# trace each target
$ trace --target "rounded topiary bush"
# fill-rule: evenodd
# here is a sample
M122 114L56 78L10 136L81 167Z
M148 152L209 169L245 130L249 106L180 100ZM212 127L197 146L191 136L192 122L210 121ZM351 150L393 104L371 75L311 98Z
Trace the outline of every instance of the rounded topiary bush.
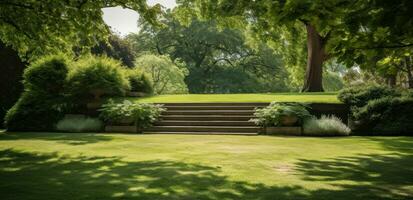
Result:
M25 71L23 76L24 80L23 80L25 89L22 95L16 103L7 113L5 117L5 122L6 128L10 131L48 131L53 130L56 123L62 116L64 111L68 106L65 99L65 81L71 61L66 56L59 54L44 57L32 63Z
M130 88L129 82L124 68L119 61L105 57L94 57L90 56L82 58L78 61L70 72L68 78L70 93L75 96L83 96L93 95L95 99L99 99L103 95L123 96Z
M149 95L153 94L153 83L150 79L147 74L135 69L133 70L129 70L128 73L128 77L130 84L132 93L133 92L140 92Z

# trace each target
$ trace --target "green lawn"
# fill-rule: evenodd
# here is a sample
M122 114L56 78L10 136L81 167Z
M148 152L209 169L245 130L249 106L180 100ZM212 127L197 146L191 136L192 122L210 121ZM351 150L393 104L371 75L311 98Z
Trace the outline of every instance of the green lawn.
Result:
M260 136L219 136L165 135L99 134L31 133L0 133L0 194L2 200L15 199L148 199L217 199L341 199L345 200L392 199L410 199L413 195L413 137L357 137L335 138L280 137Z
M264 94L191 94L169 95L161 95L149 97L141 98L125 98L134 101L142 102L159 103L187 102L247 102L269 102L273 101L288 102L323 102L338 103L337 93L268 93Z

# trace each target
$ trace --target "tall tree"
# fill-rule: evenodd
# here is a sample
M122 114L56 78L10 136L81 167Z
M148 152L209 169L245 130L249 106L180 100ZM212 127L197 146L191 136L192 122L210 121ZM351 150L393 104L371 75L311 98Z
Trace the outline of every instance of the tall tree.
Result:
M360 50L368 48L373 46L385 48L402 47L411 46L410 42L403 42L399 39L411 38L411 9L412 5L409 0L390 1L382 0L371 0L367 1L349 0L306 0L302 1L290 0L275 0L238 1L224 0L219 1L205 0L178 0L181 7L199 12L204 16L219 18L225 18L235 16L241 17L257 31L261 35L265 37L272 34L277 34L280 28L285 27L292 30L296 28L297 22L301 23L306 29L307 46L307 66L303 91L315 92L323 90L322 85L322 67L324 62L329 58L335 56L342 56L341 61L355 55L355 46ZM375 36L384 29L389 29L388 33L397 34L396 40L384 40L390 36L380 37L383 40L374 40ZM398 25L402 25L407 28L407 32L401 32L397 29L392 29ZM394 12L393 16L385 17ZM355 60L358 63L362 60Z
M182 24L175 16L173 12L167 12L160 21L164 25L160 27L155 27L141 21L141 30L139 34L128 35L127 40L132 43L137 54L153 53L163 55L168 55L174 60L179 60L184 61L190 73L185 80L191 93L217 93L240 92L257 92L284 91L289 89L284 84L285 75L286 73L278 55L266 45L262 43L247 44L248 39L244 32L240 30L225 28L220 30L215 21L203 21L193 18L189 24ZM265 87L264 85L271 85L271 87ZM243 76L246 79L238 79ZM232 75L238 74L237 78Z
M135 57L134 53L133 53L131 45L125 40L121 38L117 35L113 34L109 36L108 41L101 41L95 46L91 49L92 54L101 55L105 55L109 57L113 58L122 62L123 65L128 67L130 68L134 67L134 63Z

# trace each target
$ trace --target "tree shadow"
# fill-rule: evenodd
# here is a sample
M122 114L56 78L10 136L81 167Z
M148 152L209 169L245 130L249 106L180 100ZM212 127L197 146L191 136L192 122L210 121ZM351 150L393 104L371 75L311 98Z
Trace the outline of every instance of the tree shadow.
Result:
M297 164L296 170L304 175L303 181L314 181L328 183L341 189L335 193L339 196L347 196L353 199L409 199L413 198L413 154L398 153L384 155L378 154L362 154L357 156L341 157L329 160L314 160L302 159ZM332 192L331 191L321 190L319 194Z
M41 140L56 141L60 143L68 144L73 145L81 145L95 143L104 141L108 141L113 140L111 136L96 134L98 133L73 133L53 132L5 132L0 134L0 141L3 140Z
M364 136L363 139L365 139L379 143L381 146L388 150L400 152L398 153L406 153L413 154L413 137L402 136L390 137L372 137Z
M207 200L236 199L353 199L400 199L407 198L407 195L388 193L388 189L367 185L343 185L337 190L310 190L300 185L279 186L277 185L271 186L258 183L235 181L224 175L220 168L196 164L162 160L155 160L136 162L127 162L118 157L67 157L56 154L37 154L17 151L12 149L0 151L0 193L3 200L14 199L164 199L203 199ZM412 158L401 160L389 158L385 160L375 158L375 161L363 161L362 165L348 164L346 158L326 163L307 160L302 160L298 166L308 180L328 181L346 179L351 179L371 182L373 184L379 183L394 184L398 186L411 184L411 169L407 169ZM383 180L379 177L371 177L364 174L372 170L384 176L398 176ZM407 170L402 173L396 169L385 169L386 165L396 166L403 163L403 168L398 170ZM385 171L373 170L377 168ZM370 170L365 173L361 170Z

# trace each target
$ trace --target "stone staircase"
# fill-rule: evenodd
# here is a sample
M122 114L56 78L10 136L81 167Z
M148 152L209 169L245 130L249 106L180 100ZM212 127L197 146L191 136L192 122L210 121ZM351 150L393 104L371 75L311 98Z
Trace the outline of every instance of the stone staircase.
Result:
M268 105L268 103L161 103L168 110L162 113L161 120L157 122L154 126L144 131L144 133L181 134L219 134L242 135L257 135L260 131L260 127L258 127L253 123L248 121L253 117L254 109L258 107L263 107Z

